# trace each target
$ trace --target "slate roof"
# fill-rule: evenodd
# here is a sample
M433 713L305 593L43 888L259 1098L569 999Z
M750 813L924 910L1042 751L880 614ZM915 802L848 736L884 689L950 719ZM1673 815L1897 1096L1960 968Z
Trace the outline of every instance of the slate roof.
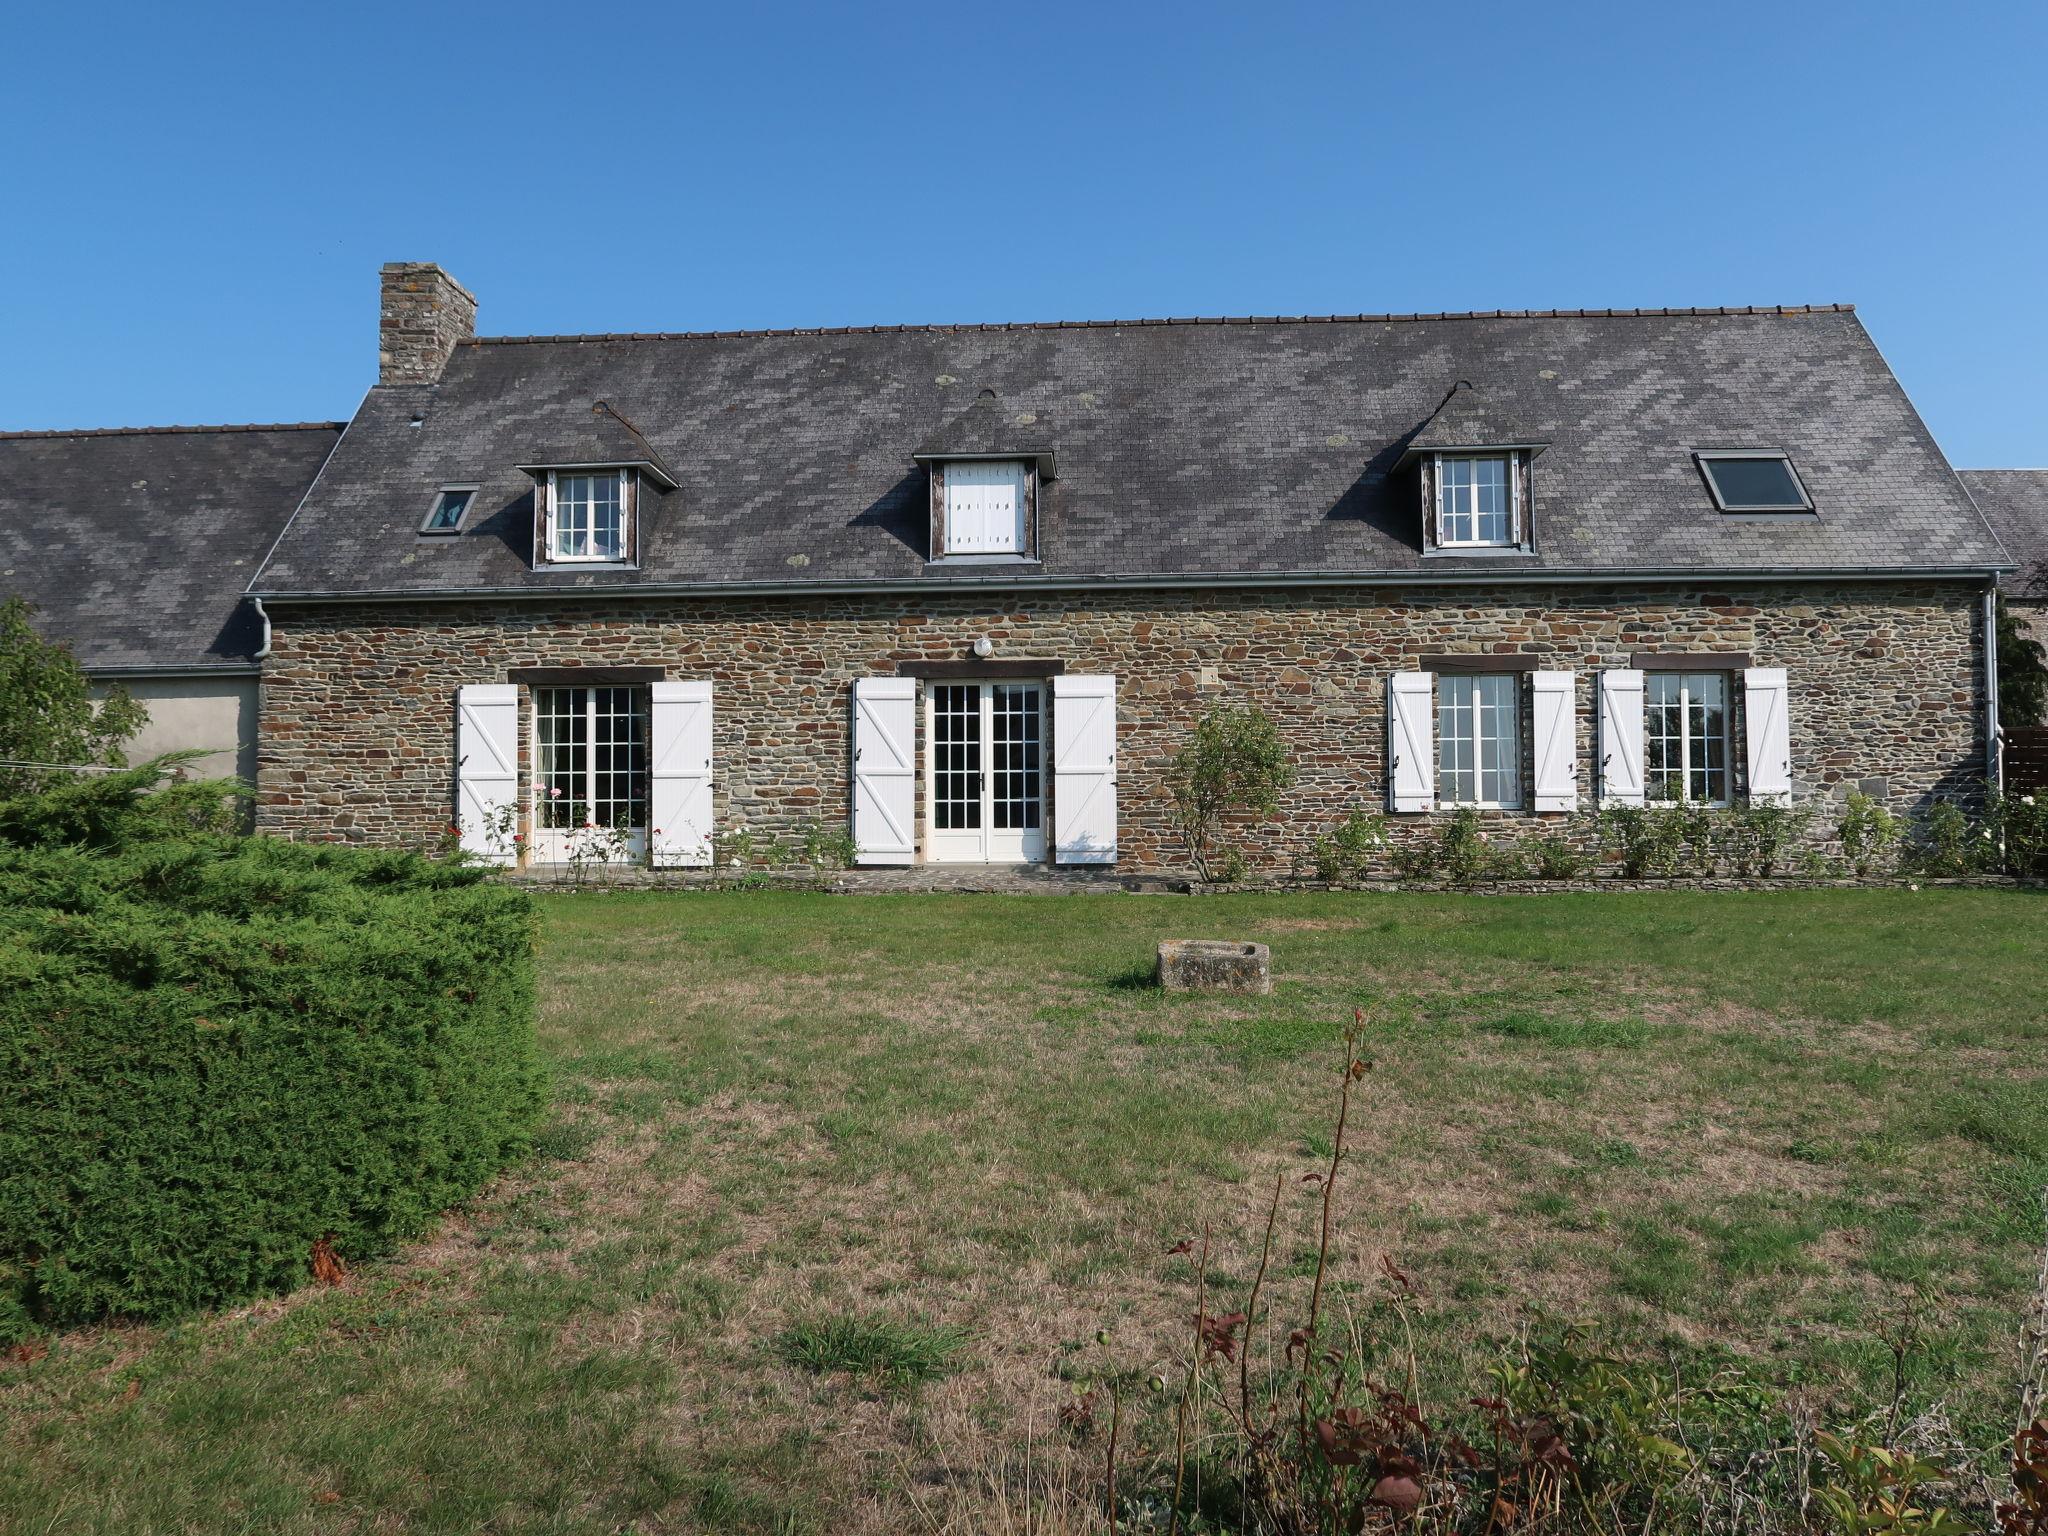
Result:
M603 400L593 401L588 408L566 411L560 420L549 424L519 465L530 472L538 469L601 465L646 467L662 489L674 488L675 475L634 425Z
M0 433L0 597L22 595L38 607L37 628L70 644L80 663L97 670L247 667L261 642L261 624L241 594L341 433L340 422L289 425Z
M926 567L926 480L913 455L970 423L981 391L992 389L1008 433L1048 434L1059 472L1041 497L1040 551L1045 580L1461 575L1996 567L2004 556L1852 310L1538 312L1461 316L1099 323L477 340L460 345L438 384L376 387L254 585L265 596L655 587L1020 580L1000 566L961 573ZM531 570L531 481L516 468L563 414L602 397L633 421L676 474L678 489L645 499L639 570ZM1396 464L1459 379L1523 440L1549 444L1533 473L1535 554L1478 558L1423 555L1414 484ZM1767 520L1718 514L1690 455L1708 447L1786 448L1813 493L1819 516ZM422 540L415 531L436 485L484 487L460 537Z
M2011 559L2022 568L2023 586L2036 584L2036 567L2048 575L2048 469L1960 470L1958 476L1997 535Z

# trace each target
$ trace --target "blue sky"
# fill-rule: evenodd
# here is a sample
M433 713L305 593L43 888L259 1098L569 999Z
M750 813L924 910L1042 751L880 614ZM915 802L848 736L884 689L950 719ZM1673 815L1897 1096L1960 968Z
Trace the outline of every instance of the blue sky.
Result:
M375 267L386 259L437 259L479 294L487 334L1132 316L1852 301L1958 465L2048 465L2048 201L2048 5L1800 5L1768 5L646 5L17 7L6 28L15 66L0 97L0 177L12 215L0 262L0 428L346 417L374 375Z

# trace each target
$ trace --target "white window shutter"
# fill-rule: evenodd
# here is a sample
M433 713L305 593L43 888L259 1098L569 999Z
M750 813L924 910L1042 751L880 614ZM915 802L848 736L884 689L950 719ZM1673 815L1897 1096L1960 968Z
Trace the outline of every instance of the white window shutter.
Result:
M460 845L464 852L486 862L509 864L515 862L511 808L517 804L518 688L513 684L466 685L457 690L456 772Z
M907 678L865 677L854 681L852 735L852 828L858 864L895 865L914 863L916 680Z
M711 863L713 826L713 683L698 681L658 681L650 684L649 841L654 867L701 867Z
M1645 693L1643 672L1635 669L1609 669L1599 673L1598 749L1600 753L1602 801L1607 804L1640 806L1645 803L1644 751L1645 725Z
M1575 674L1564 671L1538 671L1532 674L1532 733L1534 752L1534 809L1538 812L1569 812L1578 809L1578 767L1576 755Z
M1116 749L1116 678L1112 675L1062 675L1052 678L1055 859L1060 864L1109 864L1117 860Z
M1790 757L1787 671L1781 668L1749 668L1743 672L1749 798L1752 804L1790 804L1793 790Z
M951 462L946 469L946 554L1021 553L1025 494L1025 468L1020 462Z
M1434 674L1427 672L1402 672L1391 675L1387 690L1387 754L1390 809L1397 813L1423 813L1435 809Z

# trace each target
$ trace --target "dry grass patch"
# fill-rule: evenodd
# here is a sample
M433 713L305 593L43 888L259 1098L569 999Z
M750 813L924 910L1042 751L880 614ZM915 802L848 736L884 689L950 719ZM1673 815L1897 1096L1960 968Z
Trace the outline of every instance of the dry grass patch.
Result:
M1336 1027L1356 1002L1385 1000L1339 1199L1332 1305L1374 1326L1384 1255L1416 1280L1415 1349L1438 1380L1476 1382L1494 1340L1538 1310L1596 1320L1623 1347L1749 1357L1852 1401L1885 1378L1871 1332L1904 1287L1941 1298L1913 1392L1967 1420L1992 1412L2033 1233L2014 1205L2048 1164L2048 1110L2032 1103L2039 1043L2024 1021L2048 1011L2048 956L1997 938L2039 905L2001 892L1870 903L1862 893L1812 893L1760 917L1757 897L1132 899L842 898L755 894L565 898L547 903L542 1020L559 1106L536 1157L398 1261L358 1269L342 1287L172 1330L97 1330L57 1340L47 1361L0 1368L0 1512L62 1532L252 1530L903 1532L1090 1530L1069 1502L1042 1523L1040 1500L1095 1487L1104 1438L1059 1419L1102 1370L1172 1376L1185 1345L1193 1273L1166 1249L1211 1222L1216 1297L1241 1303L1276 1176L1286 1190L1265 1328L1281 1328L1306 1284L1316 1202L1301 1177L1326 1165ZM1200 930L1271 941L1279 989L1267 1000L1166 999L1145 984L1157 938ZM816 1370L792 1340L838 1329L878 1368ZM1156 1447L1164 1399L1126 1402L1133 1442ZM2000 984L1954 980L1973 948L1998 954ZM949 1339L941 1371L902 1363L911 1338Z

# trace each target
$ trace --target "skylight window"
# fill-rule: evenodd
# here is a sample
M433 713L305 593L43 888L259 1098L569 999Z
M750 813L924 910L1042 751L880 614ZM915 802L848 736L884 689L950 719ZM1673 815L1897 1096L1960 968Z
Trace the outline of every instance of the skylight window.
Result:
M1813 504L1788 456L1775 451L1698 453L1698 463L1721 512L1784 513L1812 511Z
M463 518L476 493L477 486L452 486L442 488L437 494L427 517L419 531L423 534L453 534L458 532Z

